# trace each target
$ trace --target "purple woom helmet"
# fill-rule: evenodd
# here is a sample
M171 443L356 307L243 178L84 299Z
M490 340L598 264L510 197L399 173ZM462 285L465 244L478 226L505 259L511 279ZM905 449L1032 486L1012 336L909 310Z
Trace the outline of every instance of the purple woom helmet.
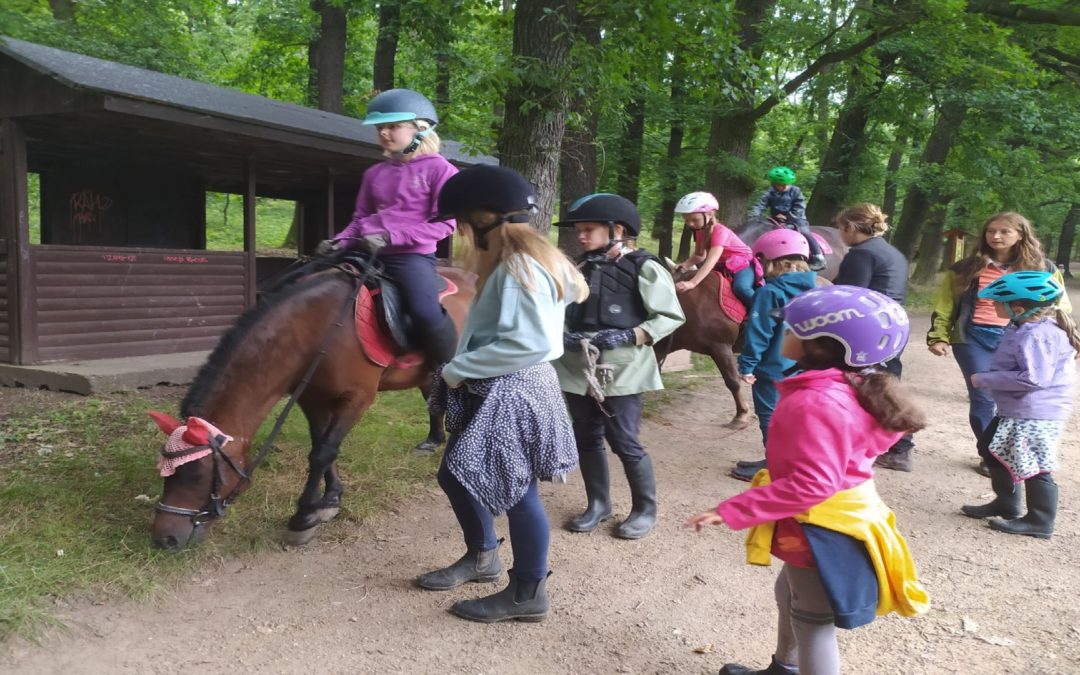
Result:
M845 362L852 367L865 367L883 363L901 354L909 338L910 328L907 313L897 302L880 293L861 287L834 285L811 290L792 299L783 310L784 321L798 338L806 340L821 337L832 337L845 347Z

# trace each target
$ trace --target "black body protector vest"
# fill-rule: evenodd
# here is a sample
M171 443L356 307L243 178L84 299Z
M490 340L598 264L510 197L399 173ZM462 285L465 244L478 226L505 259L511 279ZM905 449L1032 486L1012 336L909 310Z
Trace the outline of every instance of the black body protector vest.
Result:
M594 331L611 328L622 329L637 327L649 317L638 289L638 278L642 266L649 260L660 261L652 254L643 250L634 250L616 259L603 255L587 254L577 260L585 262L581 270L589 286L590 294L584 302L572 305L567 310L567 324L572 331Z

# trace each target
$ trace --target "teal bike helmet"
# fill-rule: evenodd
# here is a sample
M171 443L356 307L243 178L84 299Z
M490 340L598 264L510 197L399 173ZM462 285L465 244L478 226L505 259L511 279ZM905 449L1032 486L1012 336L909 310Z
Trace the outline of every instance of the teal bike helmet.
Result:
M1044 271L1020 271L1006 274L992 282L978 292L978 297L1005 304L1011 319L1016 321L1025 319L1043 307L1052 304L1063 295L1064 289L1053 277L1052 273ZM1015 313L1009 304L1020 301L1035 303L1038 305L1022 313Z
M796 174L792 169L782 166L778 166L769 170L767 177L770 183L786 185L793 185L796 181Z

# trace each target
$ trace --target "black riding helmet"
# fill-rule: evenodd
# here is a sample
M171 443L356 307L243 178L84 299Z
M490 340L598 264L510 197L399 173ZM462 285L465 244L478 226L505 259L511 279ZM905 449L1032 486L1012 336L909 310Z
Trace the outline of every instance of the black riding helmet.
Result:
M528 222L532 211L537 209L534 187L522 176L511 169L493 165L478 165L463 170L448 180L438 194L437 213L430 222L446 220L458 214L477 209L486 209L502 216L492 226L482 229L474 225L475 243L480 249L486 249L486 234L505 222Z
M599 222L608 224L612 239L614 239L613 225L617 223L622 225L626 234L632 237L637 237L640 232L641 224L640 216L634 204L627 199L618 195L607 193L595 193L580 198L571 204L565 218L555 224L558 227L571 227L580 222Z

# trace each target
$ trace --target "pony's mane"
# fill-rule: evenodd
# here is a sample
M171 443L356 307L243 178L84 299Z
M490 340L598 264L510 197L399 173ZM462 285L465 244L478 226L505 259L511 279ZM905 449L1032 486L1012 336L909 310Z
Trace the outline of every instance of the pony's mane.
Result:
M236 350L255 326L259 324L268 313L279 305L297 295L332 281L339 281L342 277L338 274L309 277L311 283L295 283L302 275L291 274L274 285L267 295L260 297L256 304L241 314L231 328L225 332L195 377L181 404L180 413L183 418L202 413L201 406L214 388L220 375ZM320 265L309 263L296 272L326 267L325 263Z

